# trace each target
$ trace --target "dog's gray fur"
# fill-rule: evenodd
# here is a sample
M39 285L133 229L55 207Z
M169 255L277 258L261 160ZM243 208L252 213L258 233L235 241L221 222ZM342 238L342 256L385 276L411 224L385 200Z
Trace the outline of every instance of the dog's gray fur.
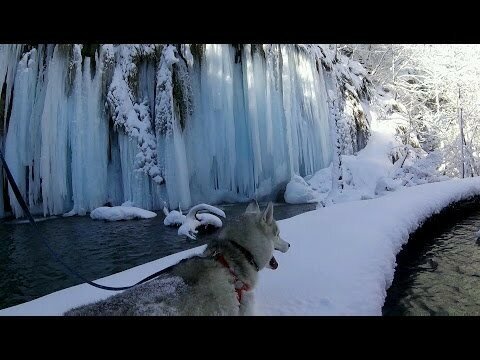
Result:
M250 315L252 311L252 291L257 282L258 274L255 264L248 260L246 256L232 241L249 251L259 269L266 267L272 268L272 262L276 264L273 255L274 249L286 252L290 245L279 237L278 227L273 217L273 204L269 203L263 214L256 203L252 202L247 208L245 213L232 223L224 228L216 239L210 242L203 253L180 262L167 272L148 282L98 302L69 310L65 315L82 315L86 316L103 315ZM214 257L218 254L223 255L230 267L240 280L250 286L251 291L243 291L240 304L235 291L234 276Z

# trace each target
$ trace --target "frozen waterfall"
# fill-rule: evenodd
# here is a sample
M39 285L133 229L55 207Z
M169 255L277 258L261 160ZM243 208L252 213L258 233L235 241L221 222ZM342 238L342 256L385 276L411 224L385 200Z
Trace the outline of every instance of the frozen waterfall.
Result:
M85 53L81 45L39 45L33 48L19 45L0 45L0 76L3 122L0 137L7 161L21 191L29 206L45 214L82 215L103 204L119 205L127 200L144 209L162 209L165 201L170 208L187 207L201 202L218 203L272 197L277 186L288 181L295 174L304 176L330 165L333 147L330 142L329 118L324 71L313 56L293 45L240 45L214 44L201 46L105 45L98 47L93 54ZM0 190L0 217L9 208L17 218L23 214L9 186L7 192Z

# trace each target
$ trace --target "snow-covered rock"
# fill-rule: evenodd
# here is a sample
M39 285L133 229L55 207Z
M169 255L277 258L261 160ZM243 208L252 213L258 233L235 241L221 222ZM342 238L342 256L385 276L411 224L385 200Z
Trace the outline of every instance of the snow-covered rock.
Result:
M189 212L188 212L184 221L178 230L178 235L186 236L192 239L196 239L196 235L198 232L197 227L211 225L215 227L220 227L223 225L221 220L216 216L212 214L204 213L198 213L201 211L208 211L222 217L226 217L225 213L221 210L213 206L206 204L200 204L191 208Z
M187 215L183 215L181 211L171 210L173 211L168 211L166 207L163 208L163 211L166 216L164 220L164 225L169 226L180 226L178 230L178 235L182 236L186 236L192 239L195 239L198 232L197 228L201 226L207 227L208 225L218 228L222 227L223 223L216 215L226 218L225 213L221 210L213 206L206 204L198 204L190 209ZM215 214L206 213L203 211L208 211Z
M287 184L285 193L284 198L287 203L294 204L308 203L315 202L315 196L314 192L310 187L308 183L301 177L297 175L294 175L289 183Z
M385 192L398 190L397 189L401 186L402 186L402 181L400 180L394 180L388 177L381 177L377 182L375 189L375 194L378 195L384 195Z
M164 225L167 226L179 226L183 224L186 218L187 217L180 212L182 211L173 210L169 212L164 207L164 212L166 216L164 220Z
M221 219L216 216L212 214L206 213L198 213L196 216L199 221L201 226L206 226L210 225L219 228L223 226Z
M106 220L111 221L128 220L141 218L142 219L148 219L157 216L157 214L153 212L143 209L131 206L115 206L113 207L100 207L95 209L90 213L90 217L95 220Z

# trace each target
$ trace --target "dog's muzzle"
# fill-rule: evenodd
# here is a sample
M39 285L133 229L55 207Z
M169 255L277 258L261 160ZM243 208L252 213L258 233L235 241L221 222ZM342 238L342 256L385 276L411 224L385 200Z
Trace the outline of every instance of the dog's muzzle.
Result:
M290 244L281 238L279 236L278 239L275 243L275 250L276 250L280 251L284 253L287 252L290 247Z

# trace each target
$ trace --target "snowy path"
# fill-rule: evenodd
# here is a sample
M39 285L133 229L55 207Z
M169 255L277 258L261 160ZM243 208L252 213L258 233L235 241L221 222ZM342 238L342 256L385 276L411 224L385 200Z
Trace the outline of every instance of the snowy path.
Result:
M256 291L257 313L261 315L380 315L387 289L393 280L395 265L395 257L412 232L427 218L452 203L480 193L480 177L461 180L457 179L401 189L395 192L376 199L343 203L302 214L279 222L282 237L293 245L286 254L275 253L280 266L274 271L268 269L261 271L259 285ZM59 291L35 300L0 311L0 315L57 315L74 306L106 297L112 293L83 284ZM203 250L203 245L102 279L98 282L114 286L130 284L185 257Z
M280 230L283 238L292 244L288 253L275 255L279 264L277 271L262 271L257 291L258 313L269 315L381 315L381 311L386 295L386 289L391 285L396 264L395 258L401 247L408 239L410 233L414 232L425 219L452 203L480 193L480 177L461 180L457 179L405 188L376 199L343 203L306 213L280 222Z

